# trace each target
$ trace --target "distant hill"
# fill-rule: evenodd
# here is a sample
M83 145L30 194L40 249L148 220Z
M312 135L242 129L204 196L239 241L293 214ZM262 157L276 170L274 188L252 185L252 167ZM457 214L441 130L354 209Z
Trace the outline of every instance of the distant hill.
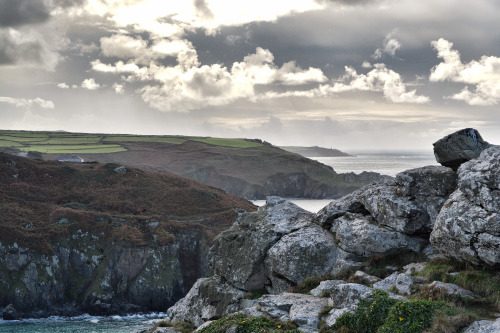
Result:
M142 311L163 311L184 295L197 278L208 274L207 252L215 235L232 225L241 211L254 211L257 207L243 199L207 185L169 173L148 171L112 163L105 164L91 163L76 164L36 160L0 153L0 308L12 303L21 315L31 316L46 315L68 315L78 311L102 314Z
M310 147L292 146L280 146L281 149L307 157L347 157L353 155L348 154L337 149L330 148L326 148L315 146Z
M0 131L0 148L11 153L26 152L40 152L45 160L55 160L61 155L75 154L87 161L97 161L107 163L117 163L149 170L172 172L222 189L229 193L238 195L248 199L262 199L270 195L299 198L338 198L375 180L377 175L368 180L364 177L338 174L330 167L300 155L286 151L260 140L215 138L207 137L119 135L49 132Z

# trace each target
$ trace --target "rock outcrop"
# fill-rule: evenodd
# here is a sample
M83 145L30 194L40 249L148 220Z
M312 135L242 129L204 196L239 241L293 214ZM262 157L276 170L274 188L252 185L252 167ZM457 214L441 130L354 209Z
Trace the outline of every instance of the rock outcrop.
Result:
M217 237L209 255L212 268L216 275L209 280L217 284L216 290L221 290L223 309L213 310L218 301L211 295L206 300L200 287L206 280L199 282L196 290L169 310L169 320L183 319L195 324L216 319L228 310L254 316L265 316L285 322L292 321L304 332L317 332L320 318L324 327L332 328L340 317L349 313L354 314L358 307L363 310L374 298L388 300L387 295L375 289L383 290L392 298L402 302L390 301L386 304L399 304L398 311L420 309L432 312L433 303L425 305L412 303L402 306L406 295L414 295L419 292L452 297L476 299L477 295L454 284L428 280L429 274L425 272L427 262L420 262L392 268L393 273L381 280L360 271L351 275L348 280L324 280L307 295L290 293L290 288L298 285L310 276L328 276L345 269L365 269L369 258L376 260L405 252L413 252L430 259L447 256L475 264L499 267L500 256L500 147L486 148L478 158L469 146L473 143L482 149L487 145L476 131L467 129L442 140L436 147L454 144L456 150L471 150L460 155L460 151L454 153L471 159L460 166L458 173L447 167L432 166L404 171L385 183L374 183L332 202L314 216L281 198L270 197L265 205L256 212L242 215L232 227ZM488 332L497 322L477 322L466 332ZM252 301L244 299L244 292L265 288L269 294ZM406 321L403 312L394 319L396 323ZM184 315L186 307L197 314ZM373 287L349 282L362 282Z
M490 146L490 144L484 141L477 130L470 128L466 128L446 136L433 144L434 148L434 152L437 162L456 171L461 164L479 156L482 151Z
M500 147L494 146L483 151L479 157L464 164L458 169L458 187L442 208L436 220L435 227L430 238L432 244L447 256L476 264L486 264L491 266L500 265Z

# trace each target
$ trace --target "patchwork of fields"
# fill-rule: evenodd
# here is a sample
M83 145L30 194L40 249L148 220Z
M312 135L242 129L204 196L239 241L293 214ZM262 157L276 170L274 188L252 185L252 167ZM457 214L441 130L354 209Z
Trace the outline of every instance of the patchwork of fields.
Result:
M240 148L249 148L261 146L261 143L250 141L243 139L228 139L222 138L200 137L170 136L149 136L127 135L99 134L82 134L76 133L54 132L9 131L5 130L0 132L0 148L7 148L11 147L25 152L29 151L50 154L103 154L127 151L124 143L129 142L138 142L161 143L176 145L181 144L187 141L195 141L217 146Z

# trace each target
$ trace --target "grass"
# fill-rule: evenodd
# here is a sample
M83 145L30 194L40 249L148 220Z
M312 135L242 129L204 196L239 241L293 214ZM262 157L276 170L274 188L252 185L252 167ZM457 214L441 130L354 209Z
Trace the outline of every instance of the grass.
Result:
M326 275L306 277L302 282L295 286L291 287L288 291L294 293L298 293L307 294L313 289L319 286L319 285L322 281L331 280L334 278L331 275L327 274Z
M249 141L242 139L215 138L190 138L190 140L204 143L212 145L219 146L238 148L248 148L259 147L263 145L260 143Z
M0 147L17 147L22 146L22 144L18 142L13 141L9 141L2 139L0 139Z
M120 152L128 150L120 145L30 145L32 146L19 148L20 150L25 151L33 151L42 153L53 154L66 154L77 153L81 154L85 153L90 154L98 154Z
M152 136L107 136L101 141L106 142L154 142L174 144L181 144L187 140L185 138L179 137Z
M267 318L262 316L256 317L248 316L240 313L227 316L217 320L197 332L204 333L216 333L225 332L232 327L235 327L234 332L243 333L254 333L258 332L265 333L276 333L281 332L296 333L300 332L295 324L291 322L284 323L279 321Z

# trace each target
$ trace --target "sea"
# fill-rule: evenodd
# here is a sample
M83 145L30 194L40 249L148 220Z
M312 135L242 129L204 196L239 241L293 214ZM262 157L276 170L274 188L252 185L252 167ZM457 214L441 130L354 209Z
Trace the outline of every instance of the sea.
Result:
M15 321L6 321L0 320L0 333L136 333L150 328L158 321L166 316L162 313L151 313L153 314L122 316L100 317L86 315L75 317L52 317L44 319L30 319ZM352 155L352 157L318 157L314 159L333 168L338 173L344 173L353 172L358 174L364 171L372 171L385 175L394 176L398 173L405 170L430 165L438 165L431 150L354 150L346 152ZM332 200L310 200L287 198L297 205L311 212L315 213L328 204ZM255 200L254 204L261 205L265 204L265 200Z
M345 152L352 156L342 157L318 157L310 158L332 167L338 173L348 173L353 172L356 174L366 171L376 172L384 175L395 176L400 172L410 169L431 165L439 165L436 161L432 150L417 149L413 150L346 150ZM288 200L294 203L300 207L311 212L316 213L332 201L328 199L321 200L288 198ZM265 205L265 200L254 200L253 203L259 206Z
M165 317L165 313L151 313L149 314L140 314L125 316L111 316L105 317L85 315L74 317L52 317L41 319L28 319L12 321L5 321L0 319L0 333L137 333L152 328L156 323Z

